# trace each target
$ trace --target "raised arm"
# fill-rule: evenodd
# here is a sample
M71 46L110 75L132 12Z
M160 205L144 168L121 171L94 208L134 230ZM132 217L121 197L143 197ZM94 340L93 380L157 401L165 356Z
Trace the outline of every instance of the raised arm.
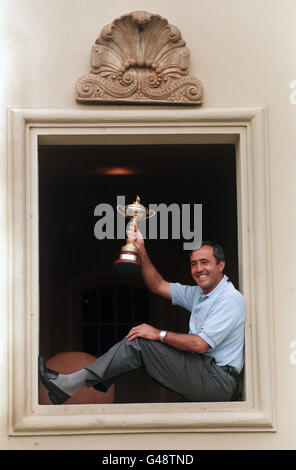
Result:
M171 299L170 288L170 283L164 280L163 278L151 262L146 250L143 237L140 231L136 230L129 230L128 235L129 240L131 240L138 249L141 261L141 273L144 281L147 287L154 293L169 299Z

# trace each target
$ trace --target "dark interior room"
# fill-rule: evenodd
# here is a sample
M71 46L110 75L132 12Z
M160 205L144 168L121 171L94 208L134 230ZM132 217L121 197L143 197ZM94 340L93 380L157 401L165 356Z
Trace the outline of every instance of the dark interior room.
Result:
M134 202L138 194L145 208L152 204L202 204L202 239L215 241L224 247L226 256L225 273L238 288L237 205L235 146L230 144L216 145L166 145L140 145L69 146L39 145L39 250L40 310L40 353L49 358L63 351L84 351L97 357L126 335L131 327L139 323L149 323L158 328L187 333L190 313L150 293L142 281L140 272L127 273L116 270L113 265L125 240L112 239L98 240L93 232L98 218L93 214L97 204L106 203L113 207L116 215L117 196L124 196L127 204ZM189 252L183 249L183 239L177 239L146 239L146 247L152 262L167 281L194 284L190 275ZM178 401L175 394L154 383L141 371L135 371L117 379L115 403Z

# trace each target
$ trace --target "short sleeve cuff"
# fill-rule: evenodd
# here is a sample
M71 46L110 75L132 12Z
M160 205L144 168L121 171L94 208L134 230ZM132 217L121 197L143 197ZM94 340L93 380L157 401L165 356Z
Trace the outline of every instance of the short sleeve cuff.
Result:
M201 332L198 333L198 334L203 340L207 342L212 349L216 346L215 342L203 331Z
M178 305L176 287L176 283L170 283L170 290L172 305Z

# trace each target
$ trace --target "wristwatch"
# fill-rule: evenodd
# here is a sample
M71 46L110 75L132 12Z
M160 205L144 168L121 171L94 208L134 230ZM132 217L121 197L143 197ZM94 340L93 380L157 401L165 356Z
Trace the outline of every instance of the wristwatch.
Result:
M160 342L163 343L164 341L165 336L167 335L167 331L161 331L159 335Z

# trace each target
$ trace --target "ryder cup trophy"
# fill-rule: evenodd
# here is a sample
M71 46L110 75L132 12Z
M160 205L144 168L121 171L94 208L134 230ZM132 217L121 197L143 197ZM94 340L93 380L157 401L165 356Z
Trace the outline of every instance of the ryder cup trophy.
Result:
M127 238L126 243L121 249L119 257L114 263L114 266L118 269L126 271L136 271L140 270L141 266L139 253L137 248L132 241ZM140 204L140 198L138 195L134 203L125 206L119 205L117 207L118 212L130 220L130 228L136 230L139 221L145 219L149 218L156 214L153 210L150 211Z

